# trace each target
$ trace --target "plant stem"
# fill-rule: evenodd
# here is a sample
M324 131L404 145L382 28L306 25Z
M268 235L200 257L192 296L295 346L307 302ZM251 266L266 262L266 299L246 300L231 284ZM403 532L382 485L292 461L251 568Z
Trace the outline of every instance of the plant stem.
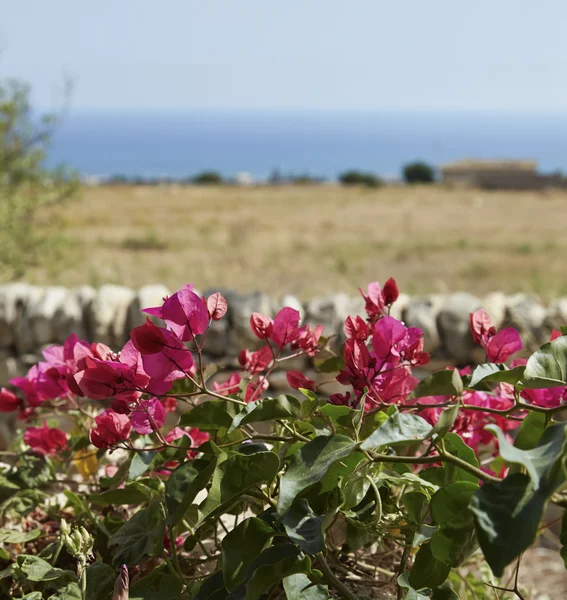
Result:
M471 465L462 459L447 452L443 452L436 456L418 456L380 455L375 454L371 455L374 462L404 463L419 464L433 464L439 462L450 462L474 475L482 480L497 483L502 481L498 478L490 475Z
M333 587L342 594L342 596L348 600L358 600L357 596L352 593L334 574L328 564L323 554L320 551L316 556L321 566L321 570L327 583Z

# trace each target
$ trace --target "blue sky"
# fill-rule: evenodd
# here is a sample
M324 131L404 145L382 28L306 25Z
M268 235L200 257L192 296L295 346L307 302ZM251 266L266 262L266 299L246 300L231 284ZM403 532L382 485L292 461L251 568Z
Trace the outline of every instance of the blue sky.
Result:
M63 78L68 75L75 83L71 102L74 110L178 110L201 108L246 109L339 109L343 110L424 109L534 111L567 111L567 2L561 0L373 0L119 0L1 0L0 43L0 76L18 76L33 84L35 103L47 109L60 103Z

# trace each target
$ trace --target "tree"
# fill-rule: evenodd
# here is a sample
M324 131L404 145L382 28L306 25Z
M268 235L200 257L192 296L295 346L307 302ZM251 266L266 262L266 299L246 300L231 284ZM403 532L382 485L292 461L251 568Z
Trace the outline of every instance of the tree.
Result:
M365 173L353 170L342 173L339 177L339 181L344 185L355 185L371 187L373 188L381 186L383 182L379 177L371 173Z
M205 171L193 177L193 183L200 185L218 185L223 183L222 176L218 172L212 171Z
M77 191L78 183L76 175L63 169L49 170L45 165L47 154L57 120L53 115L35 116L30 103L30 88L18 81L10 80L0 84L0 278L10 280L23 276L28 268L42 261L53 259L58 245L60 224L58 215L46 208L60 203L69 198Z
M404 165L403 170L403 177L407 184L416 184L421 183L426 184L435 182L435 171L433 167L423 162L415 162Z

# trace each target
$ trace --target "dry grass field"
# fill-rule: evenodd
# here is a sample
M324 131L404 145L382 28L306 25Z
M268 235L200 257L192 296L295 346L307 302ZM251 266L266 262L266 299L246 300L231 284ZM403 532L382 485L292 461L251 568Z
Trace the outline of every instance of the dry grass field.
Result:
M160 281L172 289L192 280L201 291L210 287L228 287L244 292L260 289L273 294L288 292L304 298L340 290L354 293L357 286L395 276L403 290L413 294L465 290L478 294L494 290L535 292L545 297L567 294L567 193L558 191L540 192L495 192L449 189L437 186L409 187L387 187L376 190L331 185L294 187L84 187L80 198L65 207L65 234L68 240L62 260L48 268L39 268L27 274L28 281L63 285L117 283L135 287Z

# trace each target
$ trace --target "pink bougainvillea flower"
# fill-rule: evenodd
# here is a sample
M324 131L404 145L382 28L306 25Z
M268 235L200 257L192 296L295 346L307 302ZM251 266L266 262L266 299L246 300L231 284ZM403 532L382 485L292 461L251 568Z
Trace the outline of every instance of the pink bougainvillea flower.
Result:
M565 335L560 331L556 330L552 330L550 337L550 341L552 341L563 335Z
M279 349L283 349L286 345L295 341L301 333L299 329L300 315L299 311L289 307L283 307L277 314L274 319L272 332L270 338Z
M351 338L355 339L359 341L365 341L370 336L370 331L366 323L363 318L357 315L356 317L348 316L345 321L343 329L345 334L347 338Z
M470 327L473 339L476 343L485 347L489 338L493 336L496 332L495 328L492 325L491 320L485 310L481 308L470 314Z
M270 317L254 312L250 318L250 326L253 333L260 339L269 339L272 334L274 322Z
M194 361L191 353L174 333L166 329L157 327L148 320L145 324L134 329L131 333L131 341L134 347L140 352L143 369L151 378L166 382L170 382L187 376L192 370L194 366Z
M105 361L87 358L84 369L75 374L74 378L81 391L88 397L95 400L101 400L118 395L124 399L133 400L139 395L138 391L146 387L150 379L146 374L135 371L130 365L115 361Z
M350 391L345 394L339 393L332 394L329 399L329 403L336 405L351 406L352 399Z
M390 316L386 316L378 321L375 325L372 337L372 346L375 353L376 357L382 360L388 359L391 355L399 357L400 351L397 344L405 340L407 329L401 322Z
M262 397L262 392L268 389L269 384L267 378L263 377L258 381L252 381L248 384L246 388L244 401L247 402L255 401Z
M527 401L530 404L544 408L555 408L567 402L567 387L558 386L558 387L539 389L524 389L521 393L521 397Z
M66 434L61 430L57 428L49 428L45 422L43 427L30 427L25 430L23 438L25 443L36 453L44 455L50 455L55 454L60 451L68 449Z
M169 397L162 398L161 400L164 406L164 407L166 414L168 414L176 411L177 407L177 399L173 397L167 396Z
M213 390L219 394L224 395L235 394L239 394L239 387L241 380L241 376L237 373L233 373L226 381L222 382L213 382L212 385Z
M22 400L13 392L4 387L0 388L0 412L8 413L13 412L21 408L22 404Z
M521 350L523 346L520 336L517 330L513 328L505 328L500 331L490 338L486 346L486 352L487 358L490 362L499 363L505 363L511 355Z
M228 307L227 302L223 295L217 292L208 297L206 303L207 307L210 318L215 321L219 320L226 314Z
M365 311L366 311L370 321L373 322L379 318L383 314L384 306L385 306L381 288L378 282L368 284L367 293L365 295L359 287L359 291L365 302Z
M288 371L286 374L286 378L289 385L294 389L298 389L303 388L309 390L316 391L317 385L315 381L307 377L299 371Z
M210 439L210 435L206 432L204 432L197 428L183 429L176 427L165 436L166 442L170 443L184 436L188 437L191 447L197 448ZM186 455L190 458L194 458L197 454L197 452L191 449Z
M143 325L133 328L130 333L130 339L135 348L142 354L156 354L163 351L164 347L167 345L167 341L163 333L164 329L158 327L154 324L148 318Z
M486 357L489 362L500 363L506 362L509 357L516 352L522 349L522 342L519 334L517 330L511 327L503 329L497 333L487 313L483 309L479 309L470 315L470 326L472 335L474 341L482 346L486 351Z
M129 417L123 414L119 414L110 409L106 409L95 418L96 427L90 431L90 440L93 445L98 448L105 449L115 445L121 441L128 439L130 435L132 427Z
M313 331L309 326L305 326L299 330L299 335L295 341L291 345L291 349L300 349L308 356L313 357L319 352L319 341L323 332L324 328L322 325L317 325Z
M141 400L130 414L130 422L133 428L137 433L142 435L149 434L161 428L165 422L166 412L164 407L157 397L146 400Z
M66 370L64 366L60 366L56 367L47 362L39 362L38 364L31 367L25 377L19 377L13 378L8 382L22 391L29 405L35 407L40 406L43 402L63 397L67 394L69 390L66 379Z
M382 296L385 304L389 306L393 304L397 300L399 296L399 290L396 282L394 278L389 278L384 285L382 292Z
M242 368L252 374L255 374L260 372L267 368L273 360L273 356L271 348L269 346L265 346L254 352L252 352L246 349L241 351L239 355L239 362Z
M193 285L189 284L165 300L162 306L158 307L143 309L143 312L163 319L171 330L183 341L191 341L195 335L203 334L209 326L209 312L207 307L203 300L193 290Z

